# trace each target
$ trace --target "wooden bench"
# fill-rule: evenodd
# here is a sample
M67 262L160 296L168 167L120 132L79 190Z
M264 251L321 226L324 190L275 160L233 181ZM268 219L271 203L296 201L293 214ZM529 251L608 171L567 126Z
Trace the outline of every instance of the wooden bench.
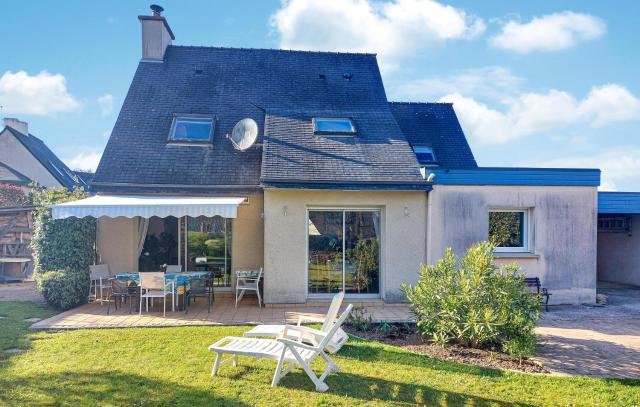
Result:
M536 287L536 294L545 298L544 302L545 306L545 310L548 311L548 305L549 299L552 294L548 292L547 288L542 288L540 280L537 276L532 278L525 278L524 283L530 288Z

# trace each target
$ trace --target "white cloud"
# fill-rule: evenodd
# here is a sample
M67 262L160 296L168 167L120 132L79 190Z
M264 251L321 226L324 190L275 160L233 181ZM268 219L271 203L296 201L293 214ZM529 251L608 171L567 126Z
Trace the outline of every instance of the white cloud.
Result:
M97 102L101 110L101 115L105 116L109 115L113 110L113 96L110 94L105 94L97 98Z
M598 168L602 170L601 183L600 190L616 190L619 184L626 181L632 181L637 179L637 174L640 173L640 149L636 148L630 148L628 149L617 149L590 156L568 157L535 163L532 165L547 167L572 168Z
M516 76L507 68L499 66L489 66L487 67L475 68L456 72L450 75L432 78L412 80L403 83L390 91L393 99L407 101L415 101L436 100L443 95L458 93L467 96L481 96L499 100L508 95L512 95L517 92L524 81L521 77Z
M528 53L534 51L555 51L573 47L579 42L601 38L606 33L606 25L601 19L591 15L566 11L533 18L529 23L522 23L512 20L503 25L501 32L490 39L490 43L496 47L521 53Z
M440 102L452 102L467 136L475 142L487 144L502 143L528 135L542 132L568 125L580 123L597 127L613 122L635 120L640 120L640 100L621 85L609 84L603 86L593 87L585 99L578 100L569 93L553 89L545 93L525 93L503 100L504 111L491 108L473 98L454 93L440 98Z
M72 157L64 160L68 167L75 170L88 170L95 171L98 165L101 158L102 152L90 149L86 149L88 150L83 151Z
M65 77L60 74L53 74L43 71L32 77L26 71L15 72L7 71L0 78L0 103L3 107L3 113L17 115L26 114L43 116L72 111L79 108L80 104L67 90Z
M367 52L377 52L381 60L387 67L397 63L396 59L425 48L432 43L449 40L473 38L484 32L486 27L484 21L478 17L469 15L462 10L430 0L394 0L387 2L379 2L371 0L283 0L281 8L271 16L271 23L280 36L280 47L292 49Z

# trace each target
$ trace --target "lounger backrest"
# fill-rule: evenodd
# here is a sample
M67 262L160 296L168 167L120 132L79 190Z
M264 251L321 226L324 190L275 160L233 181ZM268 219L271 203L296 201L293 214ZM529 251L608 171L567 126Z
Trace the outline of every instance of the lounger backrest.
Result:
M345 310L335 322L331 326L329 330L318 346L319 349L323 350L328 343L330 341L337 331L348 317L353 307L350 303Z
M140 278L140 286L141 288L157 290L164 290L165 282L165 277L164 273L160 272L139 272Z
M167 265L166 273L178 273L182 272L182 266L180 265Z
M110 278L111 276L109 272L109 269L107 264L100 264L98 265L91 265L90 268L90 276L91 280L97 280L101 278L103 279Z
M336 319L341 305L343 301L345 294L344 290L334 296L331 303L320 331L327 332L331 328L332 324Z

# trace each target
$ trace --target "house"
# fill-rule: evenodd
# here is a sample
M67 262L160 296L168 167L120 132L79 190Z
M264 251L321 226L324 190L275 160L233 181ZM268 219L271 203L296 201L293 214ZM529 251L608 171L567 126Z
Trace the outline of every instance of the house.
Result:
M88 184L83 177L70 170L45 144L42 140L29 133L27 123L14 118L4 118L4 127L0 133L0 190L15 193L16 189L27 194L33 182L45 187L62 187L70 189L77 187L87 188ZM29 244L31 237L32 219L31 212L33 208L25 204L8 206L0 203L0 281L22 280L31 271L31 254L29 248Z
M600 170L594 169L494 168L478 167L451 103L389 103L374 54L173 46L174 34L157 7L151 16L139 16L142 27L142 57L90 188L97 196L53 207L54 218L93 216L98 218L98 256L114 272L157 270L160 264L181 264L185 269L213 271L218 291L231 290L234 270L264 268L264 298L266 303L300 303L325 298L343 289L352 298L390 303L403 301L401 283L415 283L421 263L435 263L450 246L460 255L472 242L493 238L498 244L496 255L501 262L518 262L527 276L537 276L553 294L553 303L595 302L596 287L597 207ZM237 125L251 147L236 143Z

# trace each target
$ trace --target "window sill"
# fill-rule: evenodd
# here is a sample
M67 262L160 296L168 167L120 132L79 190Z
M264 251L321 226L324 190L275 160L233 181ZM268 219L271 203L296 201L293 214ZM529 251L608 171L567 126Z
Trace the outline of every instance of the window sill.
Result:
M528 252L494 252L494 258L534 258L536 259L540 257L539 255L534 253Z

